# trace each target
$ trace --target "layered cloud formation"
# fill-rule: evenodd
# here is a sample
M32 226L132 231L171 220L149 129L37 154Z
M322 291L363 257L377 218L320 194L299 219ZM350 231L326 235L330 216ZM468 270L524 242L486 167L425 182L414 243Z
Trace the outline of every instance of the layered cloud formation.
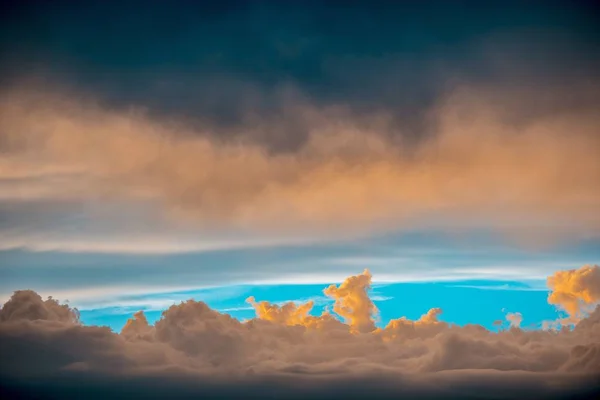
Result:
M392 321L384 328L375 328L375 308L368 294L371 275L366 271L325 289L324 293L335 299L334 314L328 311L320 316L310 315L311 304L277 306L247 299L256 308L257 318L243 322L211 309L204 303L191 300L170 307L154 325L150 325L142 312L136 313L119 335L104 327L79 325L77 311L50 299L45 301L33 291L17 291L0 311L0 343L2 354L1 372L4 380L17 382L24 378L42 381L57 374L74 374L81 377L102 376L107 379L123 376L177 379L195 376L202 380L209 377L217 382L257 382L265 379L281 383L296 378L308 387L341 382L348 379L366 379L375 375L397 380L397 391L410 389L430 393L423 383L433 379L441 395L459 395L450 390L482 378L482 386L502 384L508 387L535 387L540 397L573 389L573 384L587 385L600 374L600 306L588 314L576 314L582 319L572 328L565 326L559 330L521 330L515 322L510 329L495 333L477 325L456 326L439 320L440 308L431 309L416 321L400 318ZM598 291L597 280L582 280L576 290ZM598 272L599 266L585 266L579 270L566 271L572 275ZM550 302L558 292L552 287Z
M214 237L222 232L260 232L262 237L310 237L341 236L385 230L434 229L453 232L471 229L491 229L519 234L533 241L545 235L596 237L600 228L597 210L600 206L600 163L596 154L600 139L596 132L600 122L594 108L575 108L524 118L518 97L536 103L574 93L592 103L597 99L595 87L550 88L545 91L466 86L441 97L429 114L430 134L410 141L388 111L357 115L342 106L318 108L305 101L292 102L285 114L272 118L265 114L230 128L233 132L223 137L212 123L188 124L183 120L159 118L139 111L113 109L99 105L88 97L54 89L40 90L38 85L3 91L0 100L0 201L9 225L2 233L6 244L41 247L59 221L48 220L49 226L40 226L56 208L94 209L92 205L129 204L128 218L146 207L150 214L165 216L166 221L151 223L149 217L140 232L164 231L167 224L200 228ZM308 133L306 141L292 152L273 151L256 139L266 130L276 130L288 135L289 121L300 117ZM95 239L96 246L102 246L106 238ZM10 225L11 220L20 221L18 226Z

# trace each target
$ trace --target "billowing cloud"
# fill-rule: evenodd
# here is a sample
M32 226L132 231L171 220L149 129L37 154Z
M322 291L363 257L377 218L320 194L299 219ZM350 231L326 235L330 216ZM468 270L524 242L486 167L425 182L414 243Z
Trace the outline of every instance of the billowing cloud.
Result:
M384 338L388 340L407 339L418 337L431 337L448 328L448 324L438 320L438 316L442 313L442 309L438 308L433 308L421 316L418 320L414 321L409 320L405 317L391 320L384 329L378 329L377 332Z
M36 293L29 291L16 292L0 311L0 345L2 352L1 374L8 380L43 379L57 373L101 374L105 376L156 376L160 379L193 376L233 382L240 379L285 379L296 376L309 386L338 379L366 379L374 374L405 379L419 389L421 382L434 378L450 386L473 379L481 372L517 386L519 381L538 382L545 391L560 380L564 385L554 389L565 390L582 379L590 379L600 374L600 357L598 337L600 326L600 306L572 329L537 331L517 328L496 333L477 325L458 326L438 320L441 309L431 309L415 322L404 318L393 320L384 328L368 330L364 317L373 323L372 307L361 308L355 302L369 286L370 274L366 271L327 291L348 301L350 293L362 293L351 302L337 308L342 314L338 316L328 313L318 316L309 315L311 304L275 306L249 298L256 310L258 318L243 322L211 309L205 303L191 300L170 307L154 325L150 325L142 312L136 313L119 334L106 328L79 325L76 311L53 300L43 301Z
M375 328L373 317L378 310L366 291L370 288L372 276L366 268L363 273L359 275L347 278L339 287L332 285L324 290L324 294L335 300L333 310L345 320L353 330L360 332L372 332Z
M310 301L297 305L293 302L288 302L280 306L264 301L258 302L251 296L246 301L251 304L255 310L257 318L263 320L285 325L292 326L300 325L310 329L326 329L332 325L337 325L341 326L340 322L328 312L324 312L319 316L314 316L309 314L314 305L314 301Z
M370 288L372 276L366 268L362 274L349 277L338 286L332 285L324 289L323 293L334 300L333 311L343 318L353 332L369 333L375 329L375 316L377 309L367 292ZM300 325L310 328L322 328L325 324L330 325L336 321L328 311L324 312L320 317L309 315L315 303L311 301L297 305L292 301L279 306L265 301L257 302L253 296L245 300L253 306L259 319L270 321L275 323L293 326Z
M80 320L76 309L71 308L65 304L60 305L57 300L50 298L43 300L40 295L32 291L25 290L23 291L16 291L8 301L3 306L0 313L0 321L39 320L76 323Z
M281 306L271 304L265 301L256 302L254 297L252 296L245 300L254 307L258 318L286 325L303 325L305 320L309 317L309 313L314 305L313 301L298 305L292 302L288 302Z
M590 312L600 300L600 268L596 265L586 265L581 268L563 271L558 271L551 276L547 278L547 284L551 291L548 299L548 303L556 305L567 312L569 322L576 322L580 320Z

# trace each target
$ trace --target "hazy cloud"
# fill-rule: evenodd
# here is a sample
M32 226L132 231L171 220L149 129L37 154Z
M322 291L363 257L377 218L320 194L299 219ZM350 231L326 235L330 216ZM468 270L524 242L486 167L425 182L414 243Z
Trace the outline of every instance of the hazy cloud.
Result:
M552 235L597 235L600 224L595 212L599 205L600 164L594 152L600 145L596 131L599 121L595 114L584 109L543 116L520 127L507 120L505 104L520 93L498 93L491 89L461 90L444 99L434 111L436 134L416 147L406 147L383 134L391 127L385 116L354 117L342 108L321 111L309 105L295 105L290 115L300 114L311 128L308 142L294 153L272 154L255 142L225 143L176 121L158 121L139 112L105 110L89 101L76 101L73 97L32 91L5 92L0 105L1 141L4 153L0 190L7 200L46 202L136 202L163 212L180 226L196 226L223 231L247 231L308 237L312 233L340 236L394 229L407 230L419 228L443 230L489 228L516 233L553 225ZM43 172L50 166L65 173ZM267 120L257 128L275 123Z

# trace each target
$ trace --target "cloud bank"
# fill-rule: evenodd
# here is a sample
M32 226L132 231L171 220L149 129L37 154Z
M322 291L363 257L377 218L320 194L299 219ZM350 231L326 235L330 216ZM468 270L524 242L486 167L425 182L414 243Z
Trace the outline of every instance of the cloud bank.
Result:
M496 333L477 325L458 326L438 320L442 309L433 308L416 321L400 318L392 321L384 328L374 328L375 309L368 295L371 277L367 271L348 279L338 286L330 286L323 292L337 301L334 309L319 316L310 315L311 303L277 306L249 299L256 310L257 318L243 322L211 309L204 303L191 300L170 307L154 325L149 324L143 312L137 312L118 335L105 327L80 325L76 311L51 299L45 301L33 291L17 291L0 311L0 345L2 352L1 373L8 389L18 391L23 389L20 382L46 382L50 379L81 379L85 382L117 382L124 377L142 381L156 379L181 390L215 390L222 394L229 393L225 387L237 384L253 388L263 395L277 392L281 398L310 393L333 393L333 397L347 393L343 388L363 381L368 388L375 383L383 395L410 393L434 397L515 398L530 390L537 391L539 399L597 389L592 383L600 375L600 306L584 317L572 328L565 326L559 330L524 330L514 326ZM586 290L598 290L597 281L585 280ZM598 271L599 266L586 266L574 272ZM289 384L301 391L280 392L281 388ZM212 381L210 385L190 386L193 379L203 382ZM64 385L63 390L75 387L71 383ZM490 392L478 392L478 387Z
M595 153L600 144L598 116L586 107L546 114L521 123L516 116L524 110L515 108L514 98L541 99L548 93L468 86L441 97L429 115L434 132L414 143L405 140L400 127L393 122L388 111L355 116L342 106L319 108L303 101L292 105L283 117L260 116L259 120L239 125L232 140L221 138L209 122L201 126L186 125L185 121L161 119L136 111L105 108L83 95L29 87L3 91L0 97L0 200L9 216L25 204L46 212L61 204L89 205L119 203L148 207L149 212L168 218L153 227L158 231L171 224L200 227L207 232L259 232L263 235L342 236L385 230L435 229L450 232L471 229L491 229L519 234L530 239L541 235L597 237L600 225L596 211L600 206L600 162ZM293 152L273 152L254 139L264 130L288 129L280 120L301 118L309 133L307 142ZM29 234L23 224L5 231L6 242L27 243ZM551 89L551 96L586 91L592 100L597 99L595 88ZM44 240L29 237L32 246ZM11 219L25 220L19 213Z

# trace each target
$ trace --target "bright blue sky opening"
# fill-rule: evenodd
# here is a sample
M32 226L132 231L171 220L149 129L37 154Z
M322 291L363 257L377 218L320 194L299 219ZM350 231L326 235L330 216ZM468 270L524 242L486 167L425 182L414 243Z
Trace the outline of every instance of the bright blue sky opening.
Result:
M444 310L440 319L460 325L469 324L480 324L489 329L498 329L494 325L495 321L502 320L504 328L508 326L505 316L507 312L520 312L523 316L522 328L539 328L544 320L554 320L560 315L555 308L547 303L548 290L539 289L539 285L532 286L517 282L472 280L455 282L374 284L370 294L380 312L377 326L383 326L392 319L404 316L412 320L417 319L431 308L440 307ZM249 296L254 296L257 301L267 301L279 304L286 301L304 302L310 300L315 302L312 314L319 315L326 307L330 307L334 303L322 294L325 285L270 285L252 286L244 285L172 294L164 294L153 296L138 296L139 309L147 308L142 304L156 300L174 298L180 299L191 298L205 302L214 309L231 315L241 320L253 318L255 314L253 309L244 300ZM81 315L83 323L109 326L118 332L137 309L133 307L111 307L82 311ZM151 324L161 317L162 310L146 309L146 314ZM173 305L182 300L173 300Z

